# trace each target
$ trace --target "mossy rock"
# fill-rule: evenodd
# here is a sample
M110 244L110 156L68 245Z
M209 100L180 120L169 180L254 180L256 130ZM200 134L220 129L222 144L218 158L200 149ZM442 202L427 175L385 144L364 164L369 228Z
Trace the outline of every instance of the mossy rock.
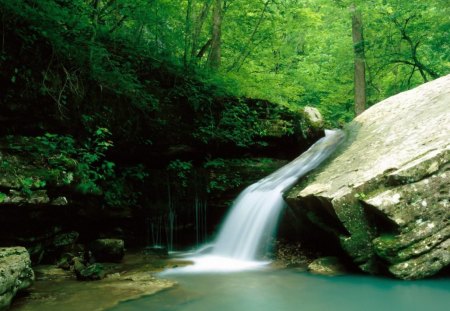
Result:
M344 264L340 260L339 258L332 256L327 257L322 257L315 260L308 265L308 270L313 273L318 274L330 276L342 275L347 273L347 270Z
M77 274L77 279L82 280L87 280L91 281L103 279L106 275L105 268L102 264L98 263L95 263L85 268L80 270Z

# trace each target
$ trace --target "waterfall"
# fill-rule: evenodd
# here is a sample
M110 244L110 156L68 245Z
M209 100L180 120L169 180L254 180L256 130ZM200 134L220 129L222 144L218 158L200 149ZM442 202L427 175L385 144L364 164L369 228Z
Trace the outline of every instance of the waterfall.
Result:
M212 254L242 260L256 260L259 255L266 250L265 243L273 236L280 213L284 207L283 192L292 186L300 178L323 162L336 148L344 136L342 131L327 131L325 136L314 144L311 148L289 163L270 175L245 189L236 199L215 243Z
M339 130L325 130L326 135L298 157L272 174L249 186L237 197L221 229L210 254L193 258L195 265L180 269L185 272L214 271L235 271L261 265L258 256L263 254L267 248L269 240L273 237L280 213L284 207L283 192L289 189L300 178L315 168L332 154L345 137L344 133Z

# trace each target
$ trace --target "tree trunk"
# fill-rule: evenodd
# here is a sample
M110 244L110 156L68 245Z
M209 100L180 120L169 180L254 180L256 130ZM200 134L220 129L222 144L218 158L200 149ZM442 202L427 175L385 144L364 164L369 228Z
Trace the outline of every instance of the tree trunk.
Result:
M354 90L355 112L356 116L360 114L365 110L366 106L366 90L365 67L365 61L364 46L363 31L362 16L360 12L353 4L351 8L352 14L352 33L354 49Z
M220 69L221 61L221 32L223 12L222 9L222 0L215 0L213 11L213 20L212 33L211 50L208 61L209 67L214 70Z
M207 39L209 40L205 43L196 56L196 57L199 61L204 55L207 50L210 46L212 41L212 39Z
M189 53L191 44L191 40L192 36L191 29L192 10L193 2L192 0L188 0L187 5L186 16L185 25L184 44L184 48L183 63L186 70L189 62L188 58Z
M90 65L92 66L94 50L94 46L97 34L98 23L99 17L99 8L100 0L94 0L92 4L93 8L92 12L92 29L91 40L90 38L91 43L89 57Z
M203 5L202 9L197 18L196 23L194 28L194 32L192 40L192 44L191 57L195 60L197 59L193 57L201 53L198 50L200 37L202 32L203 26L211 6L212 2L212 0L206 0Z

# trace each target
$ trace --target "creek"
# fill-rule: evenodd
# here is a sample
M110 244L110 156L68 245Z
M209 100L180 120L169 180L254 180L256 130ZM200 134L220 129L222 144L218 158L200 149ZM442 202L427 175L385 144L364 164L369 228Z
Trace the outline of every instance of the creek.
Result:
M156 295L122 303L109 311L119 311L155 310L160 311L201 311L205 310L224 311L295 311L323 311L327 310L338 311L378 311L382 310L411 311L421 310L444 311L448 310L450 298L450 279L441 279L414 281L404 281L360 275L349 275L330 277L314 275L306 272L298 272L294 270L279 270L267 269L262 271L254 271L234 273L210 274L179 274L171 277L180 283L177 287L163 292Z

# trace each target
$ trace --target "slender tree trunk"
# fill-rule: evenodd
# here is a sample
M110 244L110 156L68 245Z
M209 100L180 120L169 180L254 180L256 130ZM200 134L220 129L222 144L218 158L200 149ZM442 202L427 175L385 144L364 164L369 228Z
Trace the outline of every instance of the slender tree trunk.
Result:
M155 31L154 44L156 49L156 53L159 54L160 52L160 46L159 42L160 32L160 23L158 22L160 17L159 16L159 8L158 3L159 2L155 1L155 16L154 20L155 20L154 25Z
M191 59L196 60L195 56L199 54L200 52L198 51L200 38L204 23L208 15L212 2L212 0L206 0L204 3L200 13L199 14L196 20L192 41Z
M2 24L2 45L1 49L2 53L5 53L5 37L6 21L5 14L6 13L2 12L2 20L1 18Z
M187 69L189 61L188 57L190 53L189 53L191 46L191 39L192 37L191 28L192 20L191 22L192 16L192 14L193 0L188 0L187 5L186 15L185 28L185 36L184 49L183 62L185 69Z
M99 17L99 8L100 0L94 0L92 5L93 5L92 25L92 33L90 41L91 41L90 53L89 54L89 60L92 67L93 56L94 50L93 46L94 46L97 34L98 21Z
M201 60L201 59L204 55L207 50L210 46L212 41L212 39L209 39L203 46L200 50L196 56L197 60Z
M208 64L211 69L216 70L220 68L221 62L221 31L223 14L222 5L222 0L214 0L213 16L212 37L211 46L211 50L208 61Z
M355 112L356 116L360 114L365 110L366 106L366 89L365 66L365 59L364 46L363 31L362 16L360 12L353 4L351 8L352 14L352 33L354 49L354 90Z

